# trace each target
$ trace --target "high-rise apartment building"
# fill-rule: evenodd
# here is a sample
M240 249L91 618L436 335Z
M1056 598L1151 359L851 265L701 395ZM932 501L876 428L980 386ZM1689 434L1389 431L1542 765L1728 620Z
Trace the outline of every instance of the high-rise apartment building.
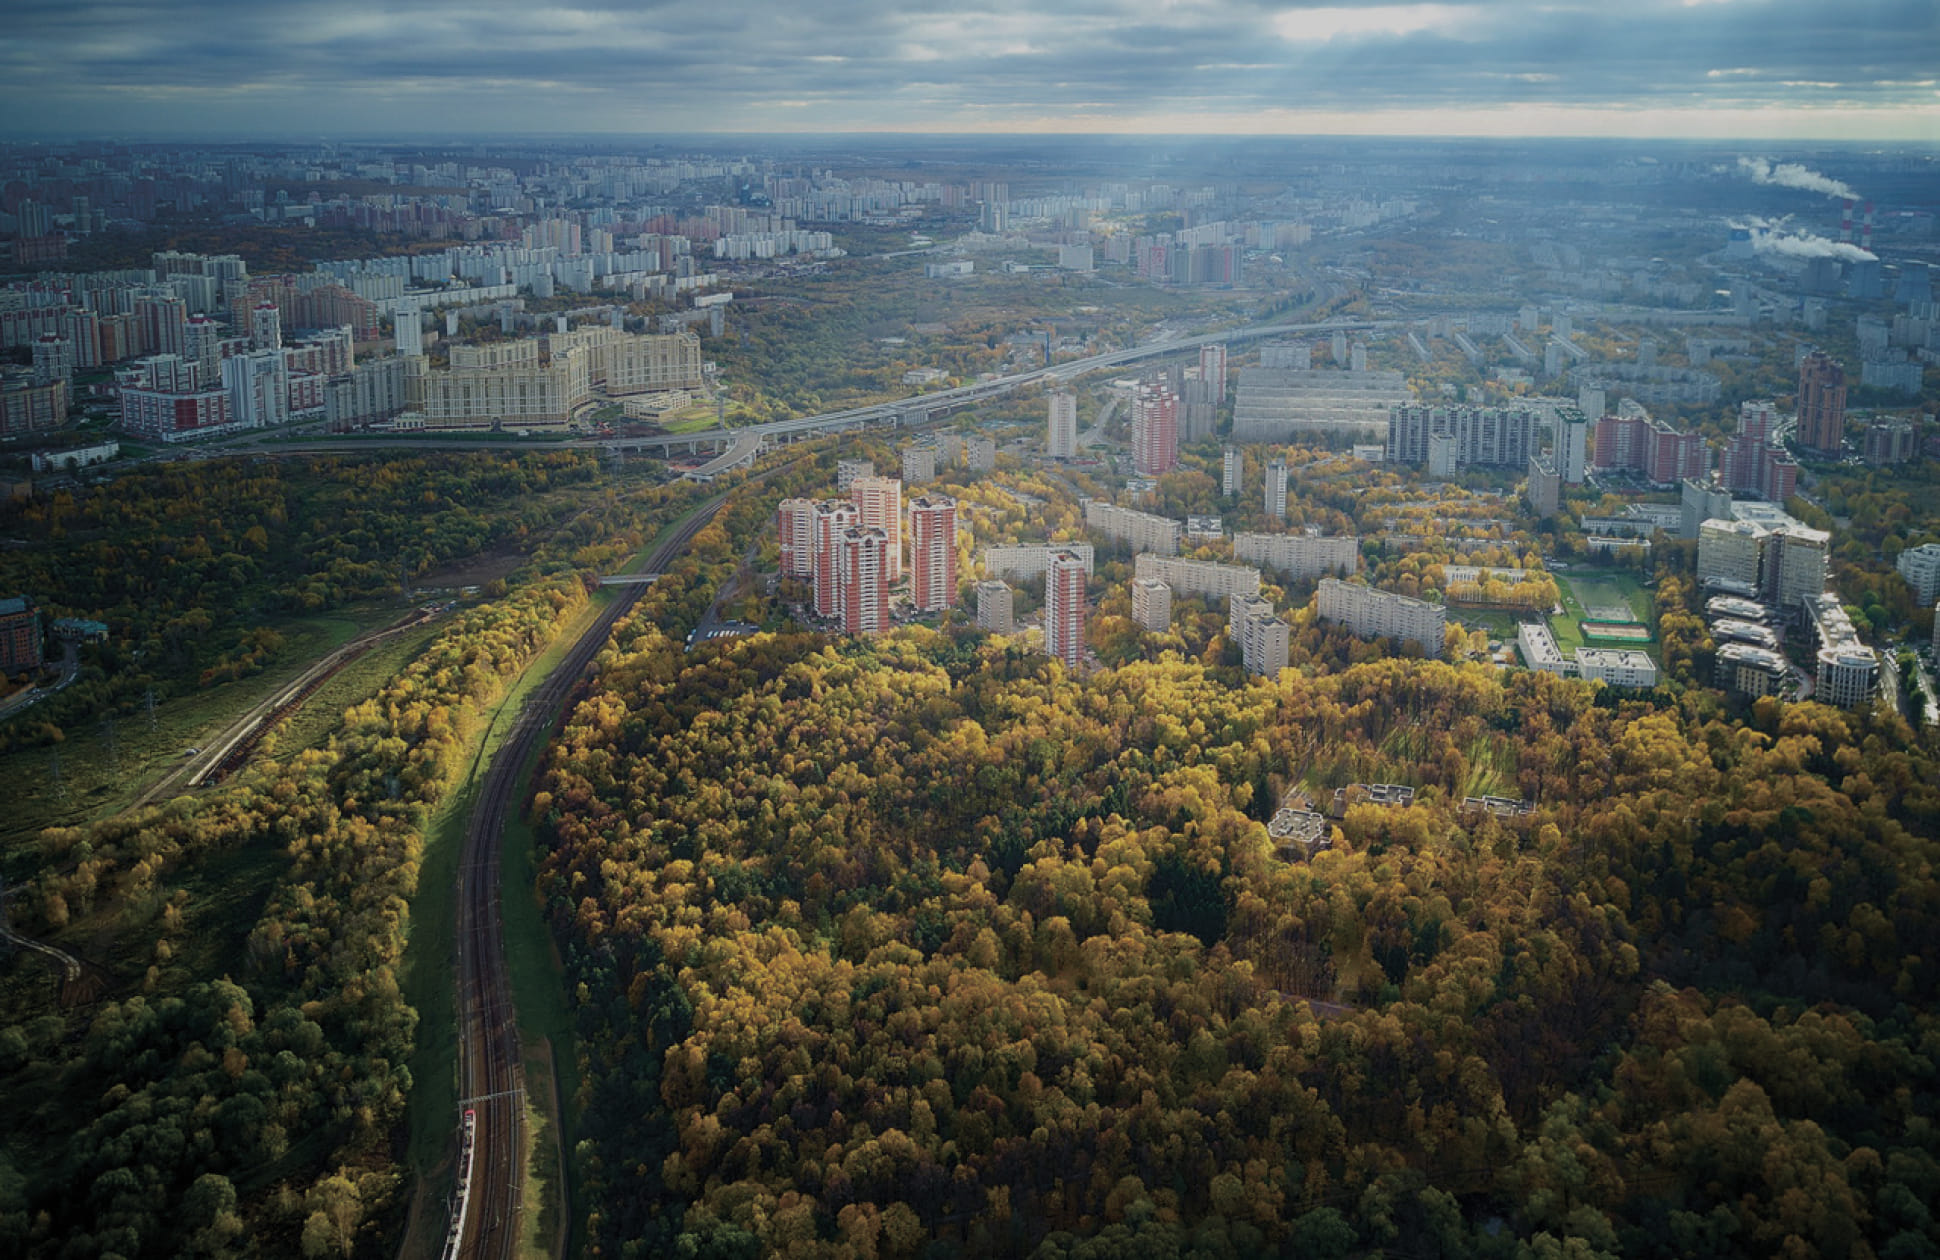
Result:
M252 349L281 351L282 347L281 312L273 302L263 301L256 304L251 313L251 335Z
M933 446L912 446L904 449L901 456L902 480L913 485L935 480L938 454Z
M1742 404L1738 432L1729 439L1720 470L1720 478L1726 490L1735 494L1753 496L1781 504L1795 491L1797 466L1785 449L1772 439L1778 417L1769 401L1748 401Z
M1224 400L1227 390L1227 347L1220 343L1201 345L1199 363L1200 379L1208 384L1215 405Z
M1162 383L1149 382L1139 386L1134 396L1131 426L1134 463L1138 472L1146 476L1157 476L1172 470L1177 465L1179 445L1178 399L1169 386Z
M1156 633L1164 633L1169 629L1171 613L1171 589L1165 582L1152 578L1135 578L1131 585L1132 620L1143 629Z
M1264 506L1266 514L1272 519L1284 520L1287 512L1287 493L1288 471L1284 460L1276 459L1267 464L1264 486Z
M1725 583L1732 589L1756 594L1764 589L1764 549L1768 531L1756 522L1714 518L1700 523L1698 534L1697 572L1700 582Z
M888 577L891 582L899 580L902 574L902 482L893 478L871 476L858 478L850 486L850 496L857 509L857 524L864 527L883 529L888 540Z
M396 352L400 355L415 355L423 353L423 313L421 308L414 306L401 306L394 313L395 338Z
M1709 471L1709 450L1700 434L1680 432L1639 412L1603 418L1596 427L1594 465L1601 470L1637 472L1655 485L1674 485L1686 478L1703 478Z
M1560 406L1557 411L1554 423L1555 443L1555 460L1558 472L1565 485L1581 485L1585 479L1589 461L1591 424L1579 408Z
M1046 652L1076 670L1083 662L1085 646L1086 598L1086 572L1083 560L1072 552L1057 550L1052 553L1046 576L1044 607L1044 625Z
M1766 542L1765 593L1769 602L1783 614L1792 615L1799 605L1824 593L1827 585L1828 569L1829 533L1799 524L1783 524L1772 530Z
M1004 582L992 579L979 582L977 588L977 618L979 630L1008 635L1014 631L1014 598L1010 587Z
M1223 451L1222 470L1222 494L1226 496L1235 496L1241 492L1243 477L1243 454L1238 448L1228 447Z
M1803 360L1800 366L1798 397L1797 440L1801 446L1824 455L1836 455L1843 451L1846 387L1843 368L1822 351L1815 351Z
M1087 528L1097 531L1116 541L1127 543L1136 551L1146 551L1169 555L1177 555L1184 524L1180 521L1113 505L1099 500L1082 500Z
M1902 550L1896 560L1896 568L1914 592L1917 603L1922 607L1932 606L1940 596L1940 544L1928 543Z
M1047 454L1053 458L1074 458L1077 453L1078 421L1076 396L1068 393L1053 393L1047 398L1048 412Z
M814 530L815 506L813 501L803 498L792 498L780 502L777 511L777 527L780 552L780 572L785 578L812 578L814 572L815 538Z
M1269 601L1256 597L1234 596L1229 615L1229 630L1241 649L1243 667L1248 673L1271 678L1288 667L1291 626L1276 615Z
M815 610L820 617L840 616L842 605L838 576L837 551L843 535L857 524L857 512L853 503L842 500L825 500L815 504L813 516L814 557L812 574Z
M945 496L920 496L910 504L911 578L910 596L917 611L928 612L954 607L957 595L957 549L956 544L957 502Z
M889 535L880 528L857 526L843 531L836 550L837 582L839 586L843 629L846 634L878 634L890 629L887 560L890 548Z
M1524 469L1531 454L1541 451L1542 418L1535 410L1524 407L1487 408L1409 404L1391 407L1386 457L1392 462L1429 463L1434 437L1451 439L1452 466L1476 465Z
M1174 593L1222 600L1235 595L1255 595L1261 588L1261 574L1257 568L1145 553L1135 557L1135 577L1164 581Z
M836 470L836 483L838 492L847 494L857 478L875 476L875 470L871 461L860 459L838 459Z

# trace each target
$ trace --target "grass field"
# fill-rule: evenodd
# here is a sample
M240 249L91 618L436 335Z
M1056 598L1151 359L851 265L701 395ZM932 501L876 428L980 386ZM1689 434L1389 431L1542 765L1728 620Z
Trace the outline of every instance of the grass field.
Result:
M1594 618L1596 610L1626 608L1637 622L1648 625L1651 602L1650 594L1633 574L1622 571L1606 571L1593 575L1573 573L1556 575L1563 615L1550 618L1550 627L1559 647L1566 656L1587 643L1580 629L1580 622L1587 617Z

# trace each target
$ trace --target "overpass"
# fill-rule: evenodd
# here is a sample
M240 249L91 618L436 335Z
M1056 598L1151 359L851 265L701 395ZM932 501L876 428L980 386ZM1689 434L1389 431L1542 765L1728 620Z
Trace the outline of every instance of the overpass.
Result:
M578 441L571 445L629 452L730 448L718 459L689 475L708 480L738 463L729 463L710 473L751 436L771 445L816 435L874 428L914 426L928 423L969 406L1036 383L1061 384L1096 371L1190 351L1206 344L1238 342L1278 336L1363 331L1400 325L1401 321L1335 321L1317 323L1268 325L1155 342L1013 374L985 382L909 397L902 400L726 430L717 429L679 435Z

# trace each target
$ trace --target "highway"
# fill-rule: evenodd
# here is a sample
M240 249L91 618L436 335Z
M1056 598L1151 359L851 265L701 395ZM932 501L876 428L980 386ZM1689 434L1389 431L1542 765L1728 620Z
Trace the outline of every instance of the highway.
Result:
M524 1101L520 1046L505 956L500 901L500 858L505 821L523 798L524 769L551 733L568 697L619 621L649 587L638 584L618 587L619 594L577 640L565 657L528 697L484 777L465 836L460 865L458 913L459 1057L460 1113L454 1118L461 1136L466 1110L475 1113L470 1182L462 1190L443 1256L504 1260L518 1254L524 1173L523 1126ZM646 559L646 570L661 573L712 519L726 498L725 493L706 502Z
M1040 382L1063 383L1093 372L1191 350L1205 344L1237 342L1277 336L1363 331L1403 326L1409 321L1332 320L1318 323L1266 325L1161 341L1033 369L984 382L856 408L730 429L715 429L686 434L620 438L565 438L550 442L508 437L409 435L354 438L330 437L314 440L243 443L181 454L214 457L219 455L364 451L389 448L475 449L498 446L520 449L575 449L636 452L657 449L666 455L680 448L722 447L757 440L764 444L825 432L922 423L958 408Z

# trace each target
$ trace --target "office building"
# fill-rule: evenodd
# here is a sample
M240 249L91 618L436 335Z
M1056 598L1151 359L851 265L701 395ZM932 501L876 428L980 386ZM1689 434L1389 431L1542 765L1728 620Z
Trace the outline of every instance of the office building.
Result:
M1142 628L1153 633L1164 633L1169 629L1171 614L1171 588L1162 581L1150 578L1135 578L1131 585L1132 620Z
M1166 384L1148 381L1137 388L1132 403L1131 429L1133 458L1137 471L1144 476L1156 477L1172 470L1177 464L1179 447L1178 398Z
M1234 535L1234 555L1238 559L1269 567L1297 581L1327 576L1351 575L1359 570L1359 538L1352 535L1325 537L1314 534L1273 534L1242 532Z
M841 500L824 500L815 505L813 514L814 548L814 566L812 575L815 611L821 617L835 617L842 614L842 602L838 577L837 550L843 535L858 524L856 508L852 502Z
M777 528L780 553L780 573L784 578L812 579L814 572L815 538L815 502L804 498L792 498L780 502L777 511Z
M888 534L880 528L853 526L843 531L836 550L836 567L843 631L847 634L879 634L890 628L888 558L891 546Z
M1080 667L1084 660L1086 612L1086 568L1081 558L1069 551L1053 550L1046 578L1044 606L1044 628L1046 651L1073 669Z
M911 576L910 597L918 612L932 612L955 606L957 597L957 557L956 534L958 504L954 499L943 496L920 496L910 504Z
M1896 568L1914 592L1916 601L1921 607L1931 606L1940 596L1940 544L1928 543L1902 550L1896 560Z
M1163 581L1175 594L1221 600L1236 595L1255 595L1261 588L1261 575L1259 569L1141 552L1135 559L1135 577Z
M1284 520L1287 512L1287 494L1288 470L1284 460L1276 459L1268 462L1264 482L1264 510L1269 517L1276 520Z
M1222 465L1222 496L1236 496L1241 492L1243 476L1243 454L1238 448L1228 447L1223 450Z
M1319 583L1317 607L1321 619L1342 625L1352 633L1363 638L1389 638L1398 643L1415 643L1426 657L1438 657L1442 651L1446 620L1445 609L1440 605L1328 577Z
M1047 400L1047 453L1051 458L1075 459L1078 449L1078 418L1076 397L1068 393L1052 393Z
M1009 634L1014 632L1014 599L1012 591L1006 583L996 580L984 580L977 584L977 621L979 629L992 633Z
M1099 500L1085 499L1083 503L1087 528L1099 532L1114 541L1128 544L1133 550L1169 555L1178 554L1182 525L1179 521L1116 506Z
M1846 386L1843 368L1822 351L1814 351L1800 363L1796 439L1802 447L1824 456L1837 456L1842 452L1844 439Z
M893 477L860 477L851 482L849 495L857 510L856 525L883 530L888 541L887 577L893 583L902 577L902 522L903 516L902 483Z

